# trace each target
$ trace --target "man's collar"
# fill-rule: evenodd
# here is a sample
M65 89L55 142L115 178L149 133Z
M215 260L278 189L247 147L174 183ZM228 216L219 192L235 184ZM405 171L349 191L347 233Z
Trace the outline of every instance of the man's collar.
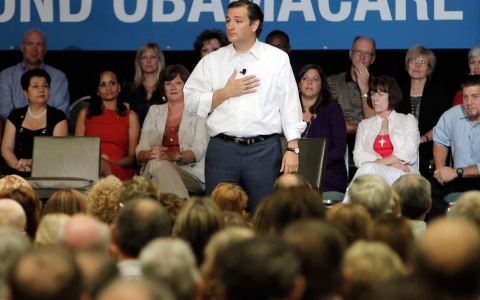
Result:
M259 58L261 55L260 43L257 38L252 48L244 53L243 54L250 52L255 58L259 59ZM232 43L227 46L229 50L229 57L231 61L237 53L240 55L235 49Z
M21 65L24 72L25 72L29 70L25 65L23 60L22 59ZM45 69L45 64L43 61L39 68L41 69Z

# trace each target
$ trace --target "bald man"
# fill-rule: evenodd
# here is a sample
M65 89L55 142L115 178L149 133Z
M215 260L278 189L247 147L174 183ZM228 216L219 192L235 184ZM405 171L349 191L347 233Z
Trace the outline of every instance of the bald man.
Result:
M17 201L10 199L0 199L0 219L3 220L4 225L10 226L14 227L18 229L22 232L25 232L26 223L27 221L25 212L21 205Z
M422 277L430 281L440 289L451 295L455 299L478 299L480 296L480 233L474 223L460 219L448 219L442 218L438 220L431 222L422 236L419 241L415 261L415 272Z
M98 251L108 255L108 251L110 243L110 231L108 225L104 224L93 217L85 214L74 214L66 223L64 229L60 236L60 243L74 251Z
M311 188L311 185L307 182L305 178L299 174L295 173L286 173L277 178L275 182L273 187L274 191L281 189L285 189L295 187L302 187Z

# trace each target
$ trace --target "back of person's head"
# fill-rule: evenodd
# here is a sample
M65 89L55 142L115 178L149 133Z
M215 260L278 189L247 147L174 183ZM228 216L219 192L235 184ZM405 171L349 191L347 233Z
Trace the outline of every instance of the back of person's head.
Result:
M147 198L148 199L129 200L120 211L116 223L116 242L119 249L123 254L132 257L137 258L142 248L155 238L169 236L171 227L170 218L167 212L159 203Z
M420 276L428 280L439 289L457 299L478 299L480 295L480 234L476 225L472 222L463 219L455 218L438 218L429 224L425 232L420 238L417 245L414 263L414 271Z
M88 213L106 224L112 224L115 220L115 210L118 204L120 194L122 190L123 184L116 176L111 175L101 179L91 186L86 195Z
M26 215L24 210L22 206L16 201L11 199L0 199L0 218L3 222L3 225L10 226L14 227L21 231L24 231L26 227L27 221Z
M299 255L302 261L302 273L306 280L306 287L304 295L302 299L309 300L322 299L333 296L337 293L343 282L343 273L342 269L344 253L347 247L347 239L339 229L335 226L326 222L317 220L304 220L295 222L286 227L283 233L283 239L295 249Z
M287 174L283 174L277 178L274 184L273 189L275 191L282 189L286 189L296 187L311 188L311 186L308 182L302 175L295 173L285 173Z
M113 280L119 277L119 271L116 263L108 254L97 251L80 251L75 253L75 260L81 272L84 290L88 292L92 298L95 298L100 291Z
M82 251L97 251L104 254L108 253L111 240L110 237L110 230L108 225L99 221L90 215L82 214L77 214L70 217L65 224L59 238L59 243L66 247L73 252Z
M119 197L119 201L123 206L127 201L143 198L149 198L156 201L160 198L160 192L157 187L153 182L148 180L141 176L136 176L131 180L123 182L123 187Z
M80 299L82 291L82 282L80 270L76 264L72 255L66 250L57 246L44 246L35 248L21 257L13 266L9 275L9 281L12 300L76 300Z
M181 238L189 242L194 252L199 266L203 261L203 249L212 235L223 228L224 226L222 215L220 210L216 204L211 199L203 197L192 197L185 203L176 219L172 232L172 236Z
M247 299L256 300L279 299L300 299L303 293L304 285L304 280L301 274L301 261L297 254L284 242L278 237L269 236L267 237L255 237L231 244L221 251L217 253L214 270L215 277L220 283L225 293L225 298L229 300L242 300Z
M173 227L175 220L184 204L185 204L185 200L181 199L178 195L171 193L161 193L159 201L162 206L166 209L170 217L171 221L171 225L173 229Z
M370 239L374 241L384 242L386 244L399 255L403 262L404 263L409 263L411 258L411 252L413 248L415 240L410 223L406 218L391 216L382 216L373 220L373 225L370 232Z
M385 244L380 242L362 241L357 241L348 248L345 254L344 267L350 275L350 283L344 299L348 300L353 299L362 299L374 288L389 280L405 275L405 270L400 257L389 247Z
M457 200L447 213L447 217L458 218L462 218L474 222L480 229L480 191L469 191L462 194Z
M366 174L357 177L350 185L348 192L350 202L362 205L368 210L372 218L383 215L391 211L392 203L392 190L386 181L380 176L372 174Z
M172 239L160 238L152 241L144 248L140 254L139 258L142 268L142 274L154 281L163 281L171 288L178 300L190 300L195 299L197 288L197 284L200 279L200 274L197 267L195 257L189 245L184 241L180 239Z
M402 176L395 181L392 186L392 190L398 194L402 216L404 216L410 219L417 219L429 211L431 204L431 190L429 181L419 174L408 174Z
M370 229L372 225L372 219L369 213L365 207L359 204L349 203L337 203L327 210L326 215L326 220L342 228L345 232L350 243L360 239L367 239Z
M254 221L255 227L258 232L266 233L272 231L281 232L283 228L291 222L306 218L324 219L326 209L323 203L322 195L316 190L308 188L295 187L283 190L278 190L263 200L265 202L261 215L257 214Z
M373 289L372 293L368 297L369 300L454 300L447 295L433 286L424 278L417 276L410 276L408 277L400 277L384 283L381 285Z
M23 235L21 231L13 227L5 226L0 226L0 295L0 299L4 299L8 291L8 287L6 284L7 275L11 267L16 261L20 257L29 250L31 249L31 242L27 237Z
M104 288L96 299L101 300L129 300L133 299L138 300L177 300L171 289L164 283L159 281L156 282L143 278L135 280L129 280L120 278L113 281Z
M255 236L255 233L250 229L238 227L233 227L229 228L226 228L220 231L213 235L206 246L204 250L205 258L201 266L201 271L204 282L206 293L211 297L213 297L213 292L217 286L218 282L215 278L214 273L215 264L217 253L224 250L228 245L244 240L252 238Z
M23 185L13 188L8 188L0 191L0 199L8 198L17 201L22 207L26 215L27 221L26 229L25 230L32 240L35 238L36 231L40 220L42 211L40 199L34 190L30 187Z
M223 219L225 228L230 227L239 227L252 228L253 224L250 220L246 220L242 215L236 212L227 211L223 211L222 214Z
M63 230L65 225L71 216L66 214L56 213L51 213L43 216L39 224L34 244L36 245L34 246L54 245L58 243L60 235Z
M7 175L1 178L0 179L0 191L2 191L5 189L12 188L16 188L20 186L24 186L28 188L32 188L31 187L27 180L26 180L22 177L18 175L13 174L11 175Z
M77 213L87 213L87 203L85 197L82 193L77 190L73 189L65 189L56 192L49 198L43 210L43 216L52 213L63 213L71 216Z
M249 217L245 210L247 205L248 197L247 195L240 186L229 183L219 183L212 193L211 198L217 205L221 211L227 211L236 212L242 215L245 219L249 221Z

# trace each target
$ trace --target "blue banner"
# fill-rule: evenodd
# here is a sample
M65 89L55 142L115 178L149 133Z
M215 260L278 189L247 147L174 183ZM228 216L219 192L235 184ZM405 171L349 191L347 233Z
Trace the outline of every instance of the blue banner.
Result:
M214 28L225 30L225 17L226 9L230 1L214 0L0 0L0 50L19 49L24 32L32 28L38 28L46 34L49 50L135 50L143 43L149 41L157 42L164 50L192 50L195 38L202 30ZM375 38L378 49L406 49L419 42L428 48L440 49L469 48L480 43L480 1L476 0L254 0L261 7L265 15L264 28L260 40L264 41L267 33L275 29L285 31L290 37L292 49L297 50L336 49L349 49L353 38L357 35L366 35Z

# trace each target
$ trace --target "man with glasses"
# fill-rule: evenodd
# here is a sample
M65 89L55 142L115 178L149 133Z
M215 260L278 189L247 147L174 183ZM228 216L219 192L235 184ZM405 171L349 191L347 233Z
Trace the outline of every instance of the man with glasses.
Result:
M294 74L296 77L301 68L303 66L299 63L292 60L290 56L291 52L290 40L288 35L284 32L280 30L274 30L268 34L265 41L266 43L275 47L283 51L289 55L290 59L290 64L292 68Z
M369 71L369 67L375 60L375 53L376 45L374 39L364 36L357 36L354 40L351 48L349 52L349 56L351 61L350 71L330 76L327 79L333 98L337 99L342 108L346 122L347 132L347 142L349 153L350 161L353 161L352 153L355 142L355 135L357 131L358 124L363 120L375 116L375 112L367 105L367 101L369 88L369 82L371 78ZM353 176L352 172L349 173Z

